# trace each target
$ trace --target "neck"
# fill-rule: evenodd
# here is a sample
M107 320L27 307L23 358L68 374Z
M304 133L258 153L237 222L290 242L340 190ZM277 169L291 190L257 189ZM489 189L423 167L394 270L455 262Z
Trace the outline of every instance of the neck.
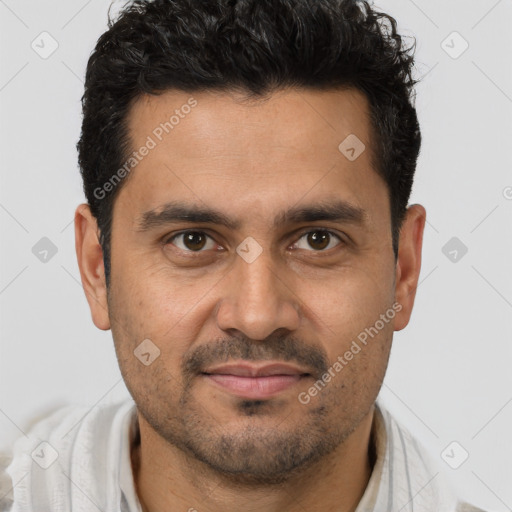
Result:
M139 414L140 442L136 442L132 449L132 462L135 485L144 512L155 512L163 510L182 510L204 512L222 512L229 510L245 509L251 512L295 512L304 510L323 512L354 512L367 486L375 461L374 449L371 435L374 407L347 439L335 450L316 464L295 475L285 482L275 486L241 485L218 473L168 443L157 434Z

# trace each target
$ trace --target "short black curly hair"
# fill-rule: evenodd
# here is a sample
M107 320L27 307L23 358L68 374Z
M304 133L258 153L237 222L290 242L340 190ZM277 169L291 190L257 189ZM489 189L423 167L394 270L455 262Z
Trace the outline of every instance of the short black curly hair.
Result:
M244 91L248 97L262 97L282 88L297 87L321 90L354 87L365 94L371 107L373 166L387 183L390 202L393 246L396 258L400 228L406 211L421 143L421 137L414 101L416 80L412 76L416 40L407 48L397 31L395 18L374 10L367 1L346 0L135 0L127 4L114 22L109 15L108 30L100 37L87 65L84 94L82 98L83 116L82 131L77 147L85 195L98 225L108 287L110 270L110 240L114 200L126 179L107 194L96 193L126 161L131 153L127 116L134 101L143 94L157 94L172 89L191 92L212 91Z

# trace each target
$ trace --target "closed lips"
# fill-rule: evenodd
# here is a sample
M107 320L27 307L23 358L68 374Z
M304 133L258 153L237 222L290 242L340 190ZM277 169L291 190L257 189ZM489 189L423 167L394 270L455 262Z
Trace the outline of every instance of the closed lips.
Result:
M274 364L269 364L262 366L235 364L223 365L209 369L202 373L209 375L231 375L241 377L263 377L283 375L296 376L303 376L310 375L308 372L298 367L285 364L278 363Z

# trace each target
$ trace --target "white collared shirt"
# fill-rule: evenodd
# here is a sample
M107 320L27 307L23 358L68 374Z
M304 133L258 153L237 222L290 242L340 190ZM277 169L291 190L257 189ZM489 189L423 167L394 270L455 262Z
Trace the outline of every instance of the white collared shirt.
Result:
M32 427L28 435L17 440L10 455L0 459L0 512L90 512L98 510L105 512L143 512L134 485L131 461L131 447L138 432L135 402L129 399L121 403L107 406L97 406L90 410L82 407L67 406L40 420ZM387 410L377 402L372 430L372 437L376 451L376 461L367 488L355 512L476 512L480 510L458 502L444 484L440 474L432 469L425 452L407 430L398 424Z

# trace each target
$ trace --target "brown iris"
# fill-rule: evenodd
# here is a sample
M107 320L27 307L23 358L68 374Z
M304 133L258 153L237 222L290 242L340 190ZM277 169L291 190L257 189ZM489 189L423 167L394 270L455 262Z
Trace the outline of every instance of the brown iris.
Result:
M190 232L183 235L183 241L186 247L192 251L201 250L204 246L206 242L206 236L199 232Z
M317 250L321 250L328 246L330 239L330 233L323 231L313 231L308 234L307 240L311 247Z

